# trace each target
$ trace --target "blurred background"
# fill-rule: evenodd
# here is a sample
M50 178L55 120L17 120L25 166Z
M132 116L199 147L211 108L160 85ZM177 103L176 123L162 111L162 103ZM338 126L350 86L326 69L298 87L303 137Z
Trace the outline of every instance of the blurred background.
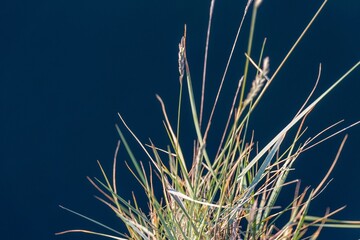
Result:
M35 239L40 240L101 239L81 234L54 236L54 232L81 228L99 230L98 226L58 208L60 204L121 230L122 226L111 211L92 196L97 193L85 177L101 177L96 160L100 160L106 170L110 171L118 136L114 126L120 123L117 113L121 113L129 125L142 141L146 141L150 137L158 146L167 147L166 134L162 124L162 113L154 94L160 94L167 105L171 119L175 119L178 91L177 51L184 24L188 27L187 49L195 91L200 93L204 48L210 1L177 0L173 1L79 0L48 1L42 0L1 0L0 5L0 181L1 239ZM290 121L308 95L315 82L320 62L324 70L315 97L328 87L360 59L360 33L357 28L360 24L360 0L330 1L277 77L254 114L255 139L262 146ZM267 38L265 55L270 57L270 67L273 72L321 4L321 1L300 1L264 0L257 19L253 56L257 58L263 39ZM346 204L347 208L335 217L341 219L360 220L359 199L360 195L359 180L360 160L358 152L360 145L360 125L347 131L350 135L337 166L331 176L334 180L314 202L310 210L313 215L324 213L327 207L334 210ZM211 105L222 75L246 1L216 1L209 54L206 104ZM360 71L358 68L314 110L307 123L310 127L305 137L311 136L338 120L345 119L344 127L360 119ZM302 178L302 187L317 185L331 165L344 134L341 134L302 155L295 167L297 171L290 178ZM225 104L216 113L210 138L214 147L222 129L223 117L227 112L236 84L242 73L249 26L249 12L226 81L220 104ZM124 160L129 160L122 147L119 156L118 183L119 192L127 198L131 198L131 191L139 192L139 187L124 166ZM321 239L360 239L360 230L324 229ZM183 119L185 128L189 129L188 138L183 140L190 157L193 136L190 116L185 114ZM293 197L293 190L284 192L284 199ZM139 149L139 159L148 162ZM205 119L210 114L206 108Z

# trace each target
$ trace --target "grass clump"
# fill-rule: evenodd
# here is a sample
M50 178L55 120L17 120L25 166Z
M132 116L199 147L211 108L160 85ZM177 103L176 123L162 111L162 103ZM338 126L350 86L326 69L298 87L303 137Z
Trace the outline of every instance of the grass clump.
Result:
M164 118L164 126L168 136L169 144L167 149L158 148L151 141L147 144L140 141L127 125L122 116L118 114L124 127L134 138L147 155L151 163L149 173L145 169L143 163L137 160L123 133L123 128L117 127L121 143L125 148L132 163L130 170L145 192L148 205L147 212L141 209L135 196L129 201L118 195L116 181L116 156L120 146L120 141L116 150L113 166L112 181L99 164L104 180L88 179L104 197L98 199L114 211L127 228L127 233L121 233L92 219L64 207L61 207L104 227L112 233L108 234L85 230L71 230L59 233L80 232L93 234L115 239L244 239L316 239L323 227L359 227L360 222L338 221L329 218L343 208L332 211L326 210L322 217L312 217L308 213L311 203L327 185L329 176L339 156L347 137L345 135L332 165L320 184L314 188L307 187L302 190L299 181L286 181L295 161L303 152L359 123L355 123L331 134L329 132L338 122L313 137L303 140L306 118L318 103L356 68L360 65L359 61L315 100L311 100L321 73L321 65L316 83L313 90L292 120L275 136L263 148L259 149L253 133L248 127L254 110L286 61L323 8L327 1L324 2L272 75L270 75L270 57L264 57L265 39L259 56L251 56L256 17L261 1L248 1L234 44L209 117L205 123L203 116L206 76L207 57L214 4L212 0L207 35L201 98L199 109L196 103L196 95L193 90L189 64L186 52L186 28L179 44L178 60L180 85L177 122L173 125L168 119L166 107L161 98L157 96L161 106ZM238 82L231 107L218 149L215 154L210 154L207 147L208 135L232 55L245 18L252 4L251 24L243 76ZM185 157L182 146L184 142L193 140L185 138L190 134L182 132L181 121L183 90L187 92L196 135L191 163ZM290 184L296 185L292 199L286 207L278 207L276 203L283 187ZM161 187L153 183L154 178L158 179L162 187L162 196L155 196L155 188ZM250 84L249 68L253 68L257 71Z

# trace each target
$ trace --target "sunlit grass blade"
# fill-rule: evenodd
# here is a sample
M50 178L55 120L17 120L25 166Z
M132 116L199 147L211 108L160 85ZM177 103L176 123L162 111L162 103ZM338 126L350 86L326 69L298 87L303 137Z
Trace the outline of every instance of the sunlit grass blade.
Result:
M60 205L61 208L76 215L81 217L102 227L106 229L110 230L110 231L120 235L121 235L123 234L119 232L112 228L105 225L100 222L93 219L84 215L72 210Z

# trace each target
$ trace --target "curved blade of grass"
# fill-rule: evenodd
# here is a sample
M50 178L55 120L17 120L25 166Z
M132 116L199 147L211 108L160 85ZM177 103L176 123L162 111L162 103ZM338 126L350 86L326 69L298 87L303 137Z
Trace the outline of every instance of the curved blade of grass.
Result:
M168 189L168 191L171 195L179 197L189 201L203 205L205 205L211 207L220 208L224 208L226 207L215 204L210 203L202 201L199 201L191 198L186 195L181 193L182 192L179 192L174 189Z
M95 220L91 218L77 212L67 208L61 205L59 205L59 207L65 210L74 214L94 223L113 232L117 234L121 235L123 234L117 231L112 228L111 228L106 225L102 224L102 223Z
M186 208L179 197L175 194L173 193L177 191L173 191L169 190L168 191L171 195L175 201L181 209L184 214L190 223L191 226L197 236L199 236L199 231L198 233L197 228L193 222L193 220L189 214Z
M126 238L116 237L116 236L105 234L97 232L85 230L77 229L73 230L69 230L57 233L55 233L55 235L59 235L69 233L74 233L78 232L83 233L96 235L105 237L117 240L129 240Z
M145 177L144 177L141 169L136 158L135 157L124 136L118 125L115 125L117 131L121 139L121 140L124 145L127 152L132 162L135 167L137 173L141 180L144 185L146 184Z
M330 219L326 219L325 222L327 223L323 224L315 224L311 226L320 226L332 228L353 228L357 229L360 228L360 221L356 221L340 220ZM313 216L306 216L305 219L307 221L315 221L322 218L319 217Z
M136 233L144 239L149 239L149 234L152 238L153 237L155 236L145 227L139 224L134 221L129 220L131 219L125 218L126 217L119 215L120 219L128 226L132 228Z
M303 212L301 214L300 221L299 219L298 224L293 236L293 239L295 240L300 239L301 235L301 231L304 223L305 222L305 218L307 214L308 210L310 206L311 200L312 200L314 191L312 190L308 198L308 199L303 207Z
M96 181L103 186L103 187L116 196L116 198L124 205L119 205L124 212L125 213L129 215L130 215L130 212L134 213L139 217L141 217L143 221L148 222L146 223L151 224L145 214L143 213L133 206L127 201L121 197L110 190L106 185L96 178L95 179Z

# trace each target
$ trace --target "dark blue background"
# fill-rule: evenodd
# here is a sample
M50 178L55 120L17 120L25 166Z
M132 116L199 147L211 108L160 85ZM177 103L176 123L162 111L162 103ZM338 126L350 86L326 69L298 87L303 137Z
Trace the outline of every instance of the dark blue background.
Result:
M50 1L1 0L0 5L0 181L1 239L94 239L90 236L77 234L54 237L55 232L76 228L98 229L92 224L58 208L61 204L109 224L115 228L121 227L112 212L91 196L96 193L84 176L101 176L95 160L100 159L106 169L110 171L114 151L118 137L113 124L119 123L117 112L121 112L142 141L150 137L161 146L166 146L166 134L162 127L160 106L155 99L155 93L161 94L171 113L175 113L178 83L177 60L178 45L185 22L188 26L188 55L195 84L195 90L199 91L208 14L209 1L76 0ZM360 35L357 29L360 23L360 2L356 0L343 0L329 3L276 80L255 114L256 136L262 146L292 118L310 90L315 80L319 62L323 63L323 72L318 94L333 82L360 59ZM259 49L264 36L269 38L266 53L271 59L271 69L274 70L322 1L295 1L265 0L259 12L254 47ZM311 210L315 214L322 214L328 205L332 210L347 204L347 208L336 217L356 220L360 219L359 159L360 127L349 130L350 136L337 167L332 175L335 180L313 204ZM217 1L215 8L208 76L208 97L212 97L219 83L246 1ZM322 103L311 116L308 136L343 118L349 124L360 119L359 105L360 75L358 69ZM336 153L343 134L306 153L295 166L298 171L293 177L301 177L304 186L317 184L325 173ZM234 82L242 75L246 35L249 21L247 21L225 87L226 96L233 94ZM360 230L325 230L321 239L359 239ZM129 197L131 191L138 188L128 172L120 169L118 186L121 193ZM220 121L214 123L213 138L219 130ZM128 159L122 149L119 160ZM218 120L224 112L218 110ZM225 96L223 103L231 98ZM189 147L193 143L188 139Z

